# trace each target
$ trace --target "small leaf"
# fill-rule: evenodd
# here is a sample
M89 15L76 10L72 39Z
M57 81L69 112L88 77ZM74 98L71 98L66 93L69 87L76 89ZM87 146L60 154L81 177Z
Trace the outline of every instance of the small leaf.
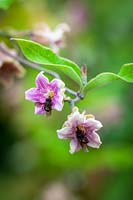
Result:
M95 89L102 86L107 84L115 80L119 80L120 79L127 82L132 83L133 81L133 63L128 63L130 64L126 64L122 66L120 72L117 74L109 72L107 72L99 74L88 82L83 88L83 93L85 94L92 89Z
M29 40L19 39L13 38L14 41L15 39L18 43L23 53L27 59L33 62L43 65L45 65L44 68L49 69L55 71L60 71L64 73L79 84L81 87L82 85L82 81L80 73L80 68L73 62L69 60L64 58L57 55L49 48L41 45L35 42Z
M13 2L15 0L0 0L0 8L4 9L8 9Z
M119 73L118 74L122 79L128 82L131 82L132 84L133 80L133 63L130 63L123 65Z

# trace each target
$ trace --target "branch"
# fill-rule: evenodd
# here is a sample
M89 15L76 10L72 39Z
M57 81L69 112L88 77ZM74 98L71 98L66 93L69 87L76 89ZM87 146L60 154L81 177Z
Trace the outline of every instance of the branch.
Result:
M20 63L26 66L27 68L27 66L31 68L39 71L43 71L46 72L46 73L51 75L58 79L60 79L60 77L57 73L47 69L45 69L37 64L33 63L32 63L28 61L23 58L16 56L7 51L1 44L0 46L0 51L10 57L16 60ZM74 96L77 96L77 92L74 91L69 88L65 87L67 88L65 88L67 92L68 92Z
M5 48L0 45L0 48L1 52L14 59L18 61L22 64L30 67L36 70L40 71L44 71L44 68L43 68L38 65L34 63L32 63L28 61L23 58L13 55L6 50ZM54 72L50 71L52 70L45 69L45 72L57 78L60 78L58 74Z
M15 36L16 38L16 36L19 37L30 36L34 33L30 30L26 30L24 31L0 31L0 36L3 37L10 39L11 38Z

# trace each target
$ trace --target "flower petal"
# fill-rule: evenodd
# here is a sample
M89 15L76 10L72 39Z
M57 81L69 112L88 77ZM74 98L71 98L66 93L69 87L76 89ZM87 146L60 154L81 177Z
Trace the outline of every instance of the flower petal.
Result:
M78 110L76 108L76 106L74 112L71 113L68 117L68 119L65 123L66 126L77 127L75 126L82 124L80 123L84 123L85 119L85 117L84 113L82 114L80 114Z
M57 130L58 138L61 139L68 139L73 137L72 129L68 127L65 127L59 130Z
M102 143L98 134L94 132L92 134L87 136L87 137L89 141L89 143L87 145L94 148L99 148Z
M52 101L52 108L56 110L61 111L63 107L64 103L63 102L63 96L59 95L61 96L54 96L53 100Z
M43 72L41 72L37 75L36 80L36 84L37 88L42 89L47 89L49 85L49 81L47 77L43 75Z
M91 130L98 130L103 127L103 126L100 121L94 119L94 118L90 118L86 120L84 124L84 126L89 128Z
M56 78L52 80L50 84L51 86L51 87L55 88L56 87L60 89L66 86L65 85L65 84L62 80L58 79L57 80Z
M50 84L50 89L53 90L55 95L57 95L59 93L63 96L64 96L65 86L64 82L59 79L53 79Z
M44 109L44 104L38 103L36 103L35 106L35 114L40 114L41 115L46 113L46 111Z
M44 95L39 89L35 88L32 88L28 90L25 92L25 99L29 100L33 102L37 102L44 103L46 99L46 97Z
M64 108L63 107L64 104L60 102L57 102L56 104L52 106L52 108L58 111L60 111Z
M70 143L70 148L69 152L72 154L75 152L79 151L81 148L81 147L77 139L75 138L73 138Z

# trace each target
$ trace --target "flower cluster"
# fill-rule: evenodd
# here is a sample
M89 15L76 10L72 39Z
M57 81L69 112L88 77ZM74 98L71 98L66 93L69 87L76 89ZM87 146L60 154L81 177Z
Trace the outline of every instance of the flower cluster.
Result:
M96 120L94 116L85 114L85 112L81 113L79 111L77 107L74 107L72 112L68 117L67 121L64 124L62 129L58 130L57 131L58 137L61 139L69 139L70 141L70 153L73 153L78 151L82 148L84 151L88 151L88 146L95 148L99 148L101 144L101 141L99 135L95 132L98 131L102 126L102 125L100 121ZM59 79L53 79L50 83L47 77L43 75L43 72L41 72L37 75L36 80L36 88L32 88L26 91L25 94L25 98L35 103L35 114L51 114L51 111L54 109L58 111L61 111L63 107L64 96L65 88L65 84Z

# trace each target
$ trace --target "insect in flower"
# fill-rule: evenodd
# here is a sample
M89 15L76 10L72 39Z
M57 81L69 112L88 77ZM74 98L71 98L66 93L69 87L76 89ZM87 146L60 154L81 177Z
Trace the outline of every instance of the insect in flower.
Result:
M85 146L83 145L88 143L88 139L85 134L85 130L82 128L78 126L76 128L76 136L79 142L82 147Z
M44 110L49 113L50 112L51 114L52 106L52 101L50 97L48 98L47 98L44 104Z
M64 82L58 79L53 79L50 83L48 79L48 78L43 75L43 72L41 72L37 75L36 82L36 88L32 88L26 91L25 94L25 98L30 101L35 102L35 114L46 114L50 115L52 110L54 109L60 111L61 111L63 107L63 102L65 89L65 85Z
M44 104L44 110L45 110L47 115L50 115L52 110L52 97L54 96L54 92L52 91L51 91L48 97L47 99L46 97L46 100Z
M85 115L85 112L81 113L79 113L78 109L76 106L73 110L73 112L68 116L68 120L64 123L63 128L59 130L57 130L58 137L61 139L70 139L70 153L73 153L80 150L81 148L85 151L88 151L88 146L95 148L99 148L102 142L101 141L99 135L95 132L98 131L102 126L102 125L100 121L96 120L95 119L93 115Z

